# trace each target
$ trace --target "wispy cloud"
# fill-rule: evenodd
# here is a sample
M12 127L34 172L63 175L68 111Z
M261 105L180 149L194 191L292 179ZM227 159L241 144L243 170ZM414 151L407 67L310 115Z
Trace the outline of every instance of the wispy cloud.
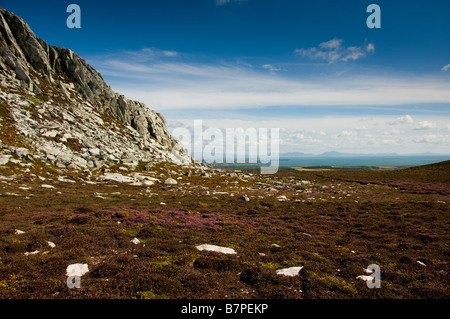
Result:
M331 64L339 61L343 62L347 62L353 60L357 60L370 54L374 54L375 50L374 44L370 43L366 46L347 46L349 47L343 46L344 40L335 38L329 41L321 43L318 47L314 47L306 49L303 48L299 49L295 49L295 54L301 56L313 59L325 60Z
M274 66L270 64L265 64L261 67L263 68L270 71L271 72L277 72L281 70L281 69Z
M169 58L178 57L179 53L175 51L169 50L163 50L156 48L144 48L138 51L125 51L122 53L126 56L129 56L131 60L142 63L146 62L160 58L165 58L163 57Z
M335 106L353 106L364 107L386 105L401 105L427 103L450 103L449 82L439 78L406 76L397 74L373 75L366 70L364 74L348 73L343 76L336 76L328 74L321 76L313 76L289 71L290 65L283 64L283 73L277 72L280 68L274 63L253 66L249 64L218 61L206 62L197 62L195 57L187 57L182 53L152 48L133 52L120 52L106 56L89 57L88 61L103 75L114 89L134 99L142 101L153 108L164 109L221 109L255 108L279 106ZM322 48L337 48L341 46L341 41L336 39L323 44Z
M215 0L216 6L222 6L230 3L237 2L245 2L249 0Z
M442 71L446 71L450 69L450 64L445 65L442 69Z

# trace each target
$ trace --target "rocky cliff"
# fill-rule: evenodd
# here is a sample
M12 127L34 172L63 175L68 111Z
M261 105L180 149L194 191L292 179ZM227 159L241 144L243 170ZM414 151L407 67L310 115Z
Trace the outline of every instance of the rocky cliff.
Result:
M170 162L178 164L192 165L193 161L188 154L171 152L175 149L180 149L178 140L174 139L169 133L163 116L151 110L142 103L130 100L112 90L99 73L77 54L69 49L51 46L35 35L24 20L12 13L0 8L0 97L1 153L0 164L7 163L9 159L27 157L37 161L49 162L61 168L84 169L93 169L111 166L120 163L131 166L136 166L141 162Z

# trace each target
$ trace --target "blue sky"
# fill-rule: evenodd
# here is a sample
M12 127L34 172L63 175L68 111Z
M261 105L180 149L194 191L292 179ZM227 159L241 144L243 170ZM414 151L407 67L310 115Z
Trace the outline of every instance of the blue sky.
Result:
M165 115L171 128L182 126L191 127L193 120L201 119L206 127L251 127L280 128L281 152L316 153L330 151L374 153L381 152L415 153L420 152L450 153L450 0L418 1L351 0L345 1L247 0L216 0L88 1L82 0L60 1L0 1L0 5L25 19L37 35L53 45L71 48L95 67L115 90L142 102ZM68 29L66 7L74 2L81 7L82 29ZM369 29L366 25L367 5L377 3L381 9L381 29Z

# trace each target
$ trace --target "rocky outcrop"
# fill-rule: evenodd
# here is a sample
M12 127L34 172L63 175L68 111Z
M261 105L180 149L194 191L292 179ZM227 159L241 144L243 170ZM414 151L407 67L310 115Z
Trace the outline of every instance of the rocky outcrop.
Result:
M100 162L119 161L134 163L145 160L149 161L157 159L181 163L192 163L192 159L183 152L178 140L170 135L163 116L151 110L143 103L129 100L124 96L112 90L99 73L77 54L69 49L49 45L35 35L24 20L12 13L0 8L0 101L15 122L18 133L32 140L33 147L61 167L73 164L78 167L97 166ZM181 149L176 154L171 151Z

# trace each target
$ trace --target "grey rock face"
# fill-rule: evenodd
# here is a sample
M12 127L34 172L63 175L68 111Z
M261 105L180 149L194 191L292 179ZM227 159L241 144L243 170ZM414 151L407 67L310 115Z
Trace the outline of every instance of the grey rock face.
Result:
M163 116L150 109L143 103L129 100L124 96L114 92L97 71L72 50L50 45L35 35L25 21L16 15L0 8L0 80L2 85L6 83L27 92L26 95L34 96L42 94L48 96L49 89L57 92L58 96L45 103L36 106L40 119L47 119L51 111L54 118L63 117L64 124L55 123L56 134L42 133L38 130L40 123L19 111L13 113L21 128L18 130L27 136L39 135L52 140L46 147L55 147L55 140L69 142L78 141L74 146L79 154L70 159L69 150L59 150L58 154L46 153L59 163L75 165L82 168L99 160L118 161L122 158L119 145L109 145L110 152L105 150L107 143L119 138L112 133L93 134L96 125L113 127L113 123L105 123L105 119L111 118L123 124L126 132L132 136L126 143L122 138L122 143L136 145L133 159L140 160L149 156L141 153L149 149L166 153L158 156L173 161L182 159L185 163L192 163L188 154L180 153L175 155L170 153L180 142L170 135ZM101 135L103 147L95 143ZM11 105L19 103L20 97L15 97ZM3 94L4 101L10 99L11 95ZM75 130L79 136L69 137ZM175 148L183 151L183 146ZM64 133L60 132L64 127Z

